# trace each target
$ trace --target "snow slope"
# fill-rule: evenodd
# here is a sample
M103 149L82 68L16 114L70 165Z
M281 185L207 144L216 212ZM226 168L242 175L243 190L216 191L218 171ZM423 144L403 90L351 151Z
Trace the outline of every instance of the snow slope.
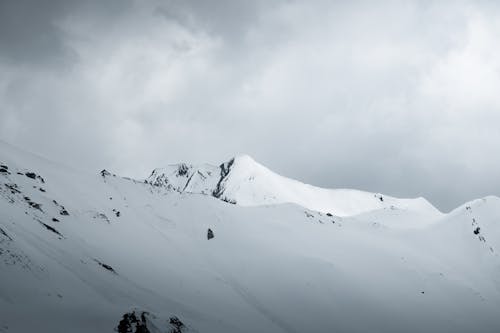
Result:
M401 209L415 211L436 217L441 215L439 211L423 198L409 199L400 199L380 194L347 189L326 189L313 186L278 175L245 154L234 158L218 167L209 165L194 166L183 163L176 165L172 165L162 169L155 169L147 181L152 184L180 192L208 194L243 206L251 206L287 203L293 203L309 209L342 216L347 216L384 208Z
M86 174L51 162L0 142L0 332L113 332L129 325L133 333L145 328L152 333L199 332L498 332L500 327L500 198L489 197L468 203L447 214L436 213L423 200L409 201L385 197L371 201L370 193L353 191L353 197L323 202L325 210L306 208L306 204L315 205L314 199L298 190L309 186L276 175L251 160L254 169L245 170L237 158L231 167L187 167L187 174L193 176L187 187L186 173L176 177L177 167L155 173L146 182L126 179L107 173ZM219 190L237 205L230 204L213 195L214 188ZM207 228L213 230L215 238L207 240ZM322 198L336 198L328 189ZM279 199L266 196L270 192L280 194ZM292 188L298 191L291 194L283 193ZM315 194L323 191L310 187Z

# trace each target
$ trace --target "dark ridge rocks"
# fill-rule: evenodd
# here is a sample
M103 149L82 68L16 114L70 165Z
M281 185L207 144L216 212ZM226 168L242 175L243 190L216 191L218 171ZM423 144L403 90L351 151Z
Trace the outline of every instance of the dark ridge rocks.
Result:
M8 170L8 166L2 164L1 166L0 164L0 173L5 174L10 174L10 172Z
M173 316L169 318L169 322L172 327L169 333L182 333L182 332L185 327L184 323L177 317L175 316Z
M118 333L149 333L151 332L148 327L148 319L149 313L142 311L141 313L133 311L134 312L125 313L120 321L118 325L115 329Z
M329 217L330 217L334 216L330 213L327 213L325 214Z
M115 270L109 265L102 262L96 259L94 259L100 266L114 274L117 274Z
M100 173L100 174L103 178L107 176L111 176L111 173L106 170L107 169L103 169Z
M35 174L37 173L31 172L26 172L24 175L29 178L33 179L37 179L41 181L43 183L45 183L45 181L42 176Z
M65 216L69 216L69 213L68 212L63 205L59 204L56 200L53 200L53 203L58 207L60 211L60 215Z
M37 175L35 173L31 172L27 172L25 173L26 177L33 179L37 179L36 178Z
M11 194L18 194L22 192L18 189L18 185L16 184L3 184L10 190Z
M228 197L219 197L219 199L227 203L229 203L235 205L236 205L237 201L236 203L236 200L227 198Z
M207 232L207 239L209 240L213 238L214 238L214 234L212 230L209 228Z
M38 222L48 230L58 235L59 236L63 237L63 235L53 227L42 222L43 221L37 220Z
M46 190L40 187L39 190L39 191L44 192L46 192Z
M61 222L56 218L52 218L52 221L55 222Z
M13 241L13 240L1 227L0 230L0 234L6 237L8 240Z
M116 217L120 217L121 214L120 211L119 211L115 209L111 210L115 213Z
M478 235L479 240L483 242L486 242L486 240L484 236L480 234L480 227L476 227L473 231L474 234L477 235Z
M182 176L180 177L186 176L188 175L189 169L190 169L188 165L184 163L181 163L178 168L177 172L177 176Z
M41 204L34 202L28 197L26 196L23 197L24 199L30 206L31 207L35 209L40 210L42 212L44 211L41 208Z

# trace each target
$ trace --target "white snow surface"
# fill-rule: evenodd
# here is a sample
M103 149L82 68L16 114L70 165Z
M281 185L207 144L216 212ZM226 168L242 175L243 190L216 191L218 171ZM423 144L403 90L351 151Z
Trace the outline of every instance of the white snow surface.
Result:
M148 312L147 322L150 333L176 333L170 321L174 316L183 322L182 332L500 332L500 198L487 197L464 204L448 214L441 213L423 199L397 199L384 195L358 191L321 189L279 176L244 155L219 166L173 166L156 170L144 182L107 174L86 174L22 151L0 141L0 332L114 332L124 314ZM216 237L207 240L208 227Z

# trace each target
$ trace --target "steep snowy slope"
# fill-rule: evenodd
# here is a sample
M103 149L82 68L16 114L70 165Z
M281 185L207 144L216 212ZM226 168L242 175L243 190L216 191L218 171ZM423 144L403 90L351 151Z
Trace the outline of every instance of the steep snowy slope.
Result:
M193 195L182 189L182 180L175 190L141 181L130 180L108 174L85 174L50 162L0 143L0 332L128 332L174 333L188 332L498 332L500 327L500 238L500 198L490 197L469 203L448 214L437 214L430 223L426 205L420 214L417 207L378 207L362 214L342 217L290 204L258 206L256 201L249 207L230 204L210 195ZM204 182L201 174L192 184L195 193L211 190L214 183ZM207 166L197 170L206 177L221 169ZM169 184L178 169L174 168L166 174ZM234 188L228 192L243 201L243 196ZM243 170L227 181L233 185ZM209 227L216 237L207 240Z
M195 166L184 164L174 165L161 169L155 169L147 181L152 184L181 192L209 194L226 201L245 206L266 205L284 203L294 203L309 209L342 216L346 216L379 209L388 208L415 211L425 214L430 218L436 218L441 215L439 211L423 198L411 199L399 199L380 194L346 189L325 189L312 186L278 175L246 155L241 155L217 167L209 165Z

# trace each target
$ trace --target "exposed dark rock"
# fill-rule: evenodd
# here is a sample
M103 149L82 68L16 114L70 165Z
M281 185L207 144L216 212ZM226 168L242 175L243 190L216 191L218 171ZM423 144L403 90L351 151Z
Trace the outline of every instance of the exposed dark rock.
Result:
M116 272L110 265L103 263L96 259L94 259L100 266L111 272L115 274L117 274Z
M52 218L52 221L55 222L61 222L56 218Z
M69 213L68 212L63 205L59 204L56 200L53 200L53 202L60 210L60 215L65 216L69 216Z
M228 197L224 197L220 198L222 201L235 205L237 203L236 200L227 198Z
M42 192L46 192L46 190L40 187L39 190Z
M32 208L37 209L43 212L43 210L41 208L41 204L34 202L31 201L27 203L32 207Z
M185 163L181 163L178 168L177 172L177 176L184 176L188 175L189 168Z
M221 164L219 167L220 167L220 178L217 184L215 189L212 194L214 197L219 198L221 197L225 189L223 185L224 185L224 181L229 174L232 166L234 163L234 158L229 161L229 162Z
M100 173L103 178L107 176L111 176L111 173L109 172L105 169L103 169Z
M476 235L478 235L480 232L480 227L478 227L472 232Z
M209 240L213 238L214 238L214 234L212 230L209 228L207 232L207 239Z
M148 328L147 317L150 313L143 312L139 315L135 311L124 314L118 325L115 329L118 333L150 333L150 330Z
M172 328L169 333L182 333L182 331L185 326L183 322L177 317L176 316L172 316L171 318L170 316L169 322L172 327Z
M326 213L327 216L331 217L334 216L330 213Z
M5 185L11 192L11 194L17 194L21 193L19 189L18 188L17 184L5 184Z
M43 212L43 210L41 208L41 204L31 201L31 199L29 197L25 196L23 198L32 208L37 209Z
M35 173L31 172L26 172L25 174L28 178L35 179L36 179L36 175L37 176Z
M0 173L9 174L11 173L8 171L8 167L5 165L0 165Z
M42 225L48 230L62 237L63 235L61 233L51 226L44 223L38 220L38 222Z
M0 234L4 236L11 241L13 241L13 240L1 227L0 230Z

